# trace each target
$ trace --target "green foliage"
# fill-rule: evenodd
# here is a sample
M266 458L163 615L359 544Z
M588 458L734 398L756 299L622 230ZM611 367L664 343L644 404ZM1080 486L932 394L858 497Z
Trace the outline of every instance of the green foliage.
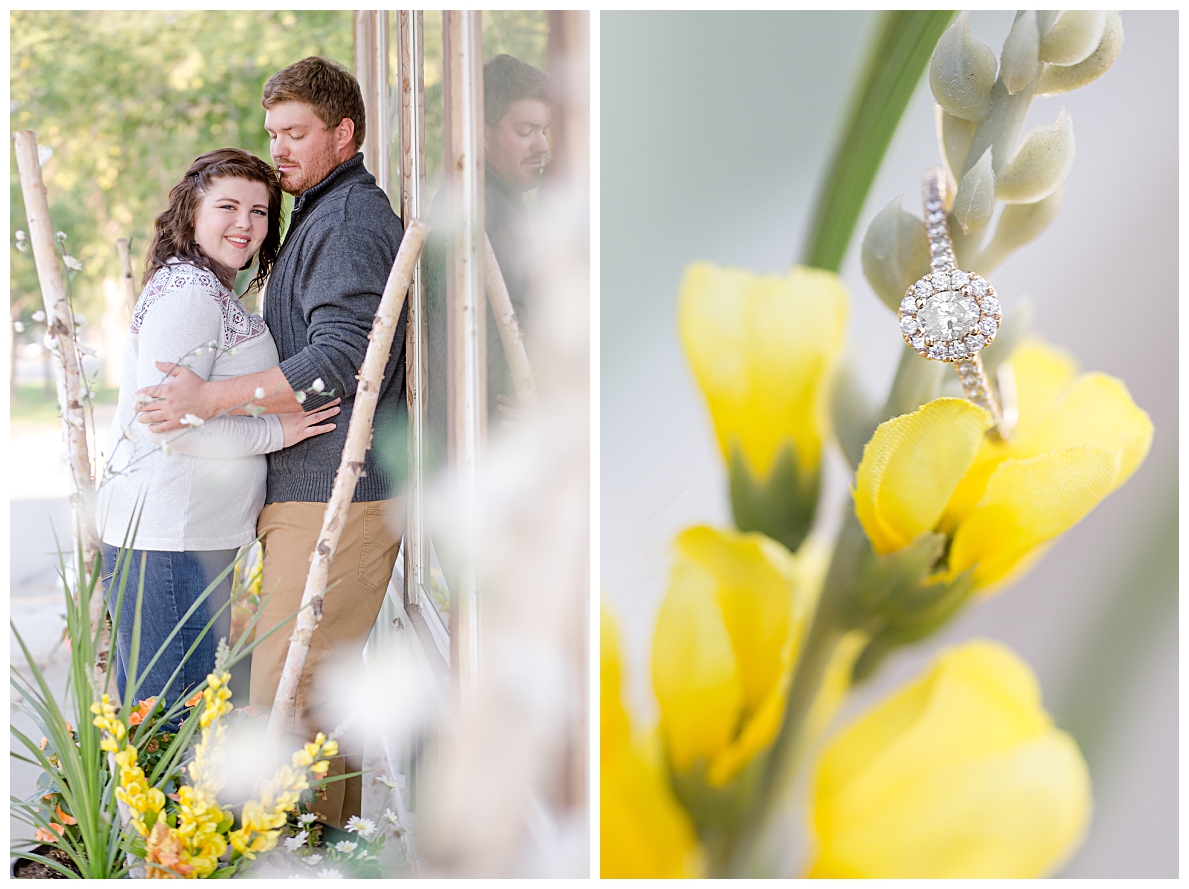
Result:
M807 265L832 271L839 270L864 202L886 150L937 42L953 15L951 10L884 11L865 69L856 90L854 102L815 208L802 261Z

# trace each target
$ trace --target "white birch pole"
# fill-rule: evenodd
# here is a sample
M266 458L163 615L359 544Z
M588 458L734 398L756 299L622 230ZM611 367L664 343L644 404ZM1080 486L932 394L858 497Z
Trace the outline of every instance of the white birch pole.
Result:
M489 239L485 232L486 261L485 272L487 293L508 363L520 406L531 409L536 406L537 401L534 381L524 344L523 334L515 314L508 290Z
M55 346L57 389L70 471L70 494L76 539L81 547L85 569L89 571L99 553L99 541L92 514L94 487L86 434L84 383L73 318L68 302L49 213L46 189L42 178L36 135L31 129L13 133L16 156L31 244L42 294L48 332ZM106 602L100 582L93 593L89 615L93 634L98 632L96 659L96 688L102 690L106 684L107 659L110 651L110 636L105 624Z
M371 443L372 423L397 324L418 258L430 226L413 219L405 231L382 297L369 338L369 343L360 372L346 442L313 556L285 663L274 700L267 731L268 739L276 744L293 718L299 679L304 669L312 636L320 619L331 564L341 538L343 527L364 463L365 455Z

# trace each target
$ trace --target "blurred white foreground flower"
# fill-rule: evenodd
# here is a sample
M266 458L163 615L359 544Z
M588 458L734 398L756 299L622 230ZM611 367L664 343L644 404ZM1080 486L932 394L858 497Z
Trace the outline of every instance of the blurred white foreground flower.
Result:
M265 390L261 387L257 387L254 392L254 400L262 400L265 396Z
M324 391L325 386L321 378L317 378L311 383L311 388L316 392L320 393Z
M283 842L287 851L291 852L295 852L304 846L308 836L308 832L304 830L292 837L286 838Z
M196 428L203 425L205 421L197 416L189 413L187 413L179 422L180 424L190 426Z
M342 875L338 870L331 868L326 868L318 873L319 878L324 879L342 879Z
M300 404L304 403L306 396L304 392L299 391L294 393L295 400Z
M18 333L22 333L25 329L25 325L20 321L14 321L13 324L14 330Z
M32 321L40 323L46 321L46 315L43 310L39 310L34 312L32 316Z
M313 866L319 863L323 859L323 855L319 853L314 853L306 856L305 861L308 865Z

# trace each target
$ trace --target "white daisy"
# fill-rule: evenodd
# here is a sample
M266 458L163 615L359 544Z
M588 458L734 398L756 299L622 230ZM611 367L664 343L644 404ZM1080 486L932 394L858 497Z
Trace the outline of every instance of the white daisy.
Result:
M313 823L317 818L317 813L305 813L299 816L298 821L303 825L307 826Z
M284 846L290 852L295 852L304 846L308 837L308 832L304 830L293 836L284 840Z
M345 825L345 829L350 832L358 834L365 837L369 836L375 829L375 822L369 819L364 819L358 816L352 816Z
M342 875L338 870L331 868L325 868L319 872L318 876L322 879L342 879Z
M337 843L333 847L335 850L345 854L349 854L357 848L358 844L353 841L344 840Z

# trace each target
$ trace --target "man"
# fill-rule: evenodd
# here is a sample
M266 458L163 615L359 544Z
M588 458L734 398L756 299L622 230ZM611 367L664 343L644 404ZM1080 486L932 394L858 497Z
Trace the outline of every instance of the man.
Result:
M544 72L507 54L499 54L484 64L485 227L522 329L526 326L531 250L526 231L529 214L522 194L538 187L548 149L546 137L551 124L548 76ZM446 343L446 289L445 284L447 196L444 189L435 196L431 218L435 225L425 249L426 311L429 340L429 424L433 437L445 444L447 348ZM494 416L499 401L512 402L516 395L493 314L487 311L487 341L488 413Z
M262 99L271 152L284 190L296 198L287 234L267 284L265 314L281 363L268 371L235 379L207 382L185 369L173 367L169 384L143 390L162 399L145 406L139 419L159 432L176 428L187 412L204 418L253 400L268 412L308 410L341 396L343 409L331 431L269 455L266 503L256 528L263 539L263 596L268 597L256 629L258 638L296 613L345 443L357 382L374 317L404 231L386 196L363 166L364 106L359 84L343 66L314 56L279 71L266 83ZM358 660L381 605L395 563L403 520L403 497L393 497L393 483L374 451L369 449L333 564L322 614L299 685L294 733L306 737L336 728L326 701L311 684L319 665L331 655ZM271 708L288 649L290 632L282 628L253 652L250 700L259 709ZM400 421L405 409L405 311L401 313L376 412L376 426ZM360 812L361 778L330 783L315 809L326 823L340 827ZM361 769L363 745L340 738L344 756L331 763L330 777Z

